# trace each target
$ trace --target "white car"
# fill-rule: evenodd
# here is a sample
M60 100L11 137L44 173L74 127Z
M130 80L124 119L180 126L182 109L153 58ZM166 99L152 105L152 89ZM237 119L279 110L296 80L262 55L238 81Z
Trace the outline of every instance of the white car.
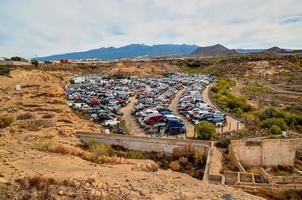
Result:
M108 127L112 127L117 126L120 122L121 121L113 120L107 120L103 122L103 125Z
M70 107L74 106L72 105L74 104L70 101L67 101L67 105Z

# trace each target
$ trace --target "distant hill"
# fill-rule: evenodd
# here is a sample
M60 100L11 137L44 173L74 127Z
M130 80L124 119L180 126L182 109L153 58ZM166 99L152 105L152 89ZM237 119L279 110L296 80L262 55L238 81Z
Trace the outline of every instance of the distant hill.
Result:
M180 45L171 44L155 45L151 46L142 44L132 44L123 47L117 48L112 47L95 49L81 52L77 52L62 54L54 55L43 57L35 58L42 61L52 60L69 59L82 59L95 58L99 59L108 60L123 58L127 58L140 57L145 56L145 57L168 56L175 56L186 55L191 53L199 47L196 45L188 45L184 44Z
M261 51L261 53L265 53L278 54L302 54L302 50L287 49L283 49L275 46L276 47L272 47L268 49Z
M287 53L289 52L285 50L275 46L276 47L272 47L261 52L266 53L279 53L284 54L282 53Z
M209 56L226 55L234 55L236 54L236 50L234 49L229 49L223 46L223 45L218 44L216 45L205 47L200 47L194 51L191 55L198 56Z

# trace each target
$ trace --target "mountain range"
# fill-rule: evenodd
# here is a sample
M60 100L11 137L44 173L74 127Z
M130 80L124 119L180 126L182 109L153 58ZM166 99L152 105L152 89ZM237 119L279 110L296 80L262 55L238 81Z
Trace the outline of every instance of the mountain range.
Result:
M168 56L176 56L187 55L191 53L199 47L196 45L188 45L184 44L180 45L169 44L157 45L152 45L152 46L141 44L133 44L125 46L118 48L113 47L94 49L90 50L81 52L77 52L62 54L55 55L44 57L40 57L36 59L44 61L47 60L74 59L82 59L95 58L99 59L108 60L123 58L144 57Z
M105 60L110 60L124 58L147 57L179 56L206 56L229 55L233 55L245 53L270 53L283 54L298 53L302 53L302 50L298 50L282 49L278 47L274 47L267 49L229 49L220 44L212 45L214 46L201 47L194 45L180 44L182 45L175 44L171 44L153 45L151 46L143 44L133 44L117 48L113 47L93 49L87 51L67 53L35 58L36 59L42 61L56 60L67 59L91 59L93 58Z

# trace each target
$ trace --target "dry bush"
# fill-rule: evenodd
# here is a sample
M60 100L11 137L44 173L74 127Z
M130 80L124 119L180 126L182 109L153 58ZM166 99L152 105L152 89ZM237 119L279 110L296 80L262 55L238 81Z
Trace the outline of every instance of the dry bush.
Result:
M150 163L146 163L140 164L142 163L137 164L133 167L132 168L133 171L141 171L150 172L154 172L158 171L159 168L158 164L154 163L156 162L152 162Z
M112 164L112 165L116 164L114 165L119 164L132 164L134 163L129 160L125 159L121 157L117 157L115 156L111 157L107 156L100 156L102 157L98 157L96 160L97 163L104 164Z
M179 161L174 161L169 164L169 168L174 171L180 171L180 167L181 167L179 163Z
M49 113L47 114L42 115L42 118L45 119L49 119L54 117L56 115L52 114Z
M87 187L84 186L87 181L84 182L76 180L70 180L66 179L61 181L60 180L56 180L52 178L48 178L40 176L36 176L32 177L26 177L15 180L15 183L8 186L4 188L0 186L0 199L11 200L28 200L54 200L58 199L71 200L83 200L81 199L89 200L96 199L107 200L111 199L113 200L115 196L107 196L103 196L102 193L98 194L92 191L87 191Z
M145 165L144 171L150 172L154 172L158 171L159 167L156 163L153 162L153 163Z
M187 146L174 148L173 151L173 157L176 159L178 159L182 157L188 158L192 158L195 155L196 149L189 145Z
M100 157L101 156L108 156L112 155L113 151L112 147L110 145L106 144L100 144L96 142L97 141L91 139L87 142L88 144L89 150L93 153L94 153L96 158Z
M17 120L22 120L35 119L36 118L34 114L27 112L22 114L21 114L17 116Z
M14 123L15 119L14 116L10 115L2 115L4 116L0 116L0 128L5 128L9 126L13 123Z
M56 142L52 139L48 138L38 138L35 142L35 147L40 150L43 151L49 150L47 149L54 143Z
M70 120L66 119L61 119L57 120L57 122L61 122L70 124L74 123Z
M80 155L81 150L78 148L71 146L59 143L56 143L48 147L48 151L55 153L67 154L72 155Z
M127 157L131 159L144 159L145 157L143 152L139 151L132 151L134 150L127 152Z
M26 129L39 130L41 128L47 128L52 127L56 124L50 120L43 119L39 119L37 120L26 120L19 122L19 127L22 128Z
M81 152L77 155L80 157L85 160L92 162L95 162L96 160L96 159L93 153L86 151L82 151L84 152Z
M68 145L62 144L57 142L52 139L46 138L38 138L35 143L36 148L37 148L42 151L46 151L56 153L66 154L80 156L83 154L83 150L82 150L79 148Z

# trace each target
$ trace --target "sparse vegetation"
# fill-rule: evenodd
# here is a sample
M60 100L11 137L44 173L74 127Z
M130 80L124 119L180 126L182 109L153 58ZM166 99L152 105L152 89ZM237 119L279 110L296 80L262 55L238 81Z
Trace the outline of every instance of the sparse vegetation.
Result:
M88 146L89 150L93 153L94 157L94 160L97 160L98 157L103 156L108 156L112 155L113 151L112 147L110 145L104 144L100 144L96 142L97 141L91 139L91 140L88 141Z
M216 132L215 126L211 123L207 121L203 121L199 122L195 127L195 130L194 130L196 134L198 139L205 140L211 140L214 136L215 138Z
M212 95L214 100L222 109L226 111L234 114L239 117L242 117L243 113L246 113L252 111L252 107L248 102L246 98L241 96L235 96L231 94L230 89L236 85L236 82L230 79L224 78L218 81L211 89Z
M34 119L36 118L34 114L27 112L22 114L21 114L17 116L17 120L21 120Z
M89 180L78 181L66 179L62 180L40 176L30 176L26 177L23 177L15 180L13 184L10 184L6 186L2 186L0 183L0 199L10 200L21 199L49 200L60 199L64 199L68 200L75 199L89 199L112 200L116 199L115 196L109 195L105 196L101 193L97 194L94 192L87 192L87 189L81 186L88 182Z
M10 72L12 68L10 65L0 65L0 75L5 76L7 76Z
M243 89L246 94L253 95L267 93L271 91L270 89L266 87L262 84L256 83L246 82L245 87Z
M280 131L285 131L289 129L293 129L299 132L301 132L302 122L302 115L295 114L283 111L270 107L259 112L257 116L261 122L261 127L270 129L271 133L277 134L275 133L279 132L278 128L282 130Z
M130 151L127 153L127 157L131 159L144 159L145 157L143 152L139 151L132 151L134 150Z
M14 123L15 119L14 116L10 115L4 115L0 116L0 128L5 128L9 126L13 123Z
M79 148L64 144L58 142L53 139L54 138L38 137L35 142L34 147L41 151L44 151L56 153L74 155L79 156L86 160L91 160L88 158L90 158L88 154L86 154Z
M52 114L49 113L47 114L42 115L42 118L45 119L49 119L54 117L56 115Z

